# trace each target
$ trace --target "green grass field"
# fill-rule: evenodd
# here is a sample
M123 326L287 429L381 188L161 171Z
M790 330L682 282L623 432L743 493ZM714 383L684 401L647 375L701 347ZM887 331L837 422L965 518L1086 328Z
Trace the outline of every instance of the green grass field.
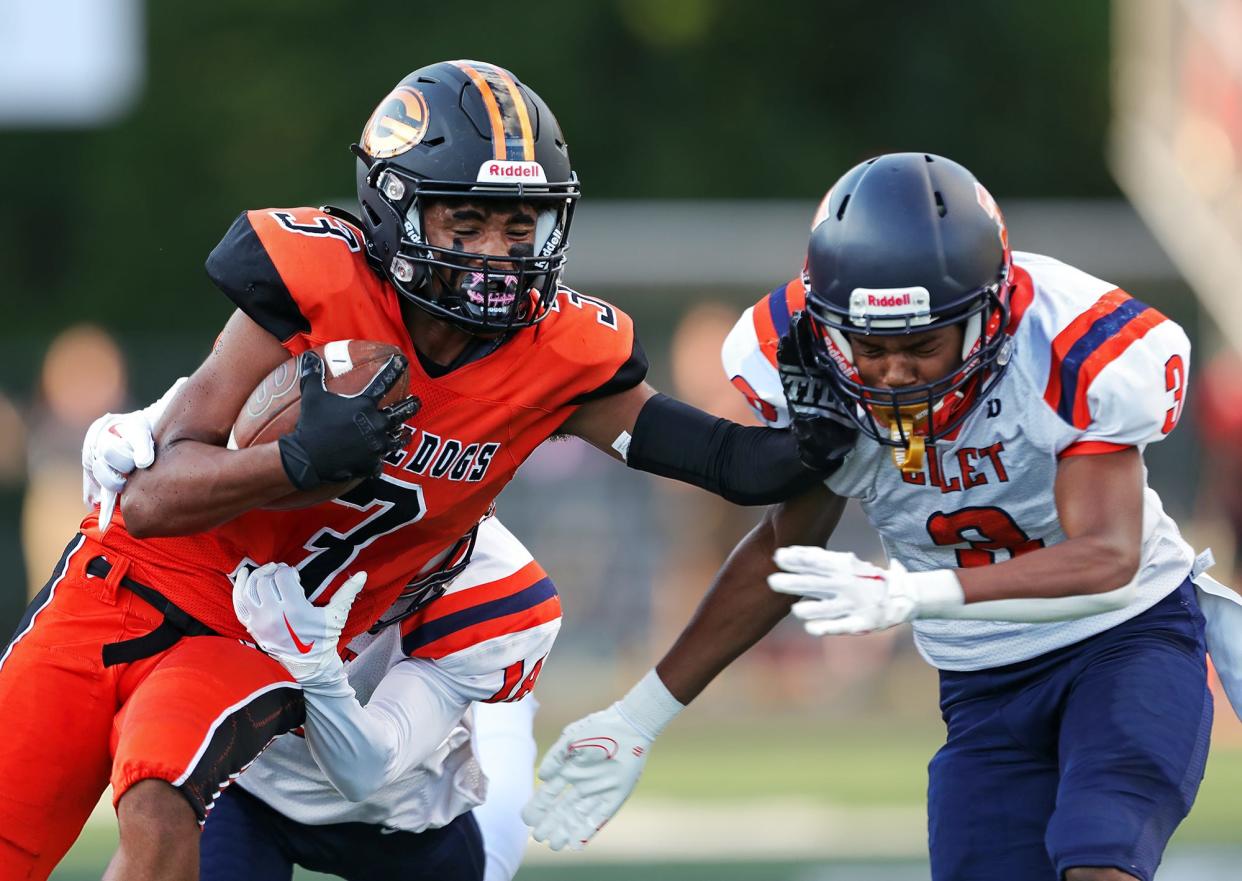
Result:
M761 725L672 728L654 751L639 794L590 850L606 848L606 835L621 836L621 822L658 808L672 808L692 826L697 812L721 805L753 806L753 816L742 819L763 836L766 810L787 800L791 805L842 809L838 816L849 817L849 809L895 809L908 817L923 807L926 763L939 742L936 728L819 729L804 722L799 726ZM615 858L616 841L607 855L590 860L541 852L519 873L518 881L567 881L581 877L599 881L730 881L759 878L765 881L919 881L926 878L925 862L910 850L920 830L905 824L902 838L888 850L882 837L871 855L848 854L793 860L774 856L759 860L732 852L734 842L725 837L716 858L699 853L688 859L660 857L664 862L645 861L641 841ZM1242 806L1236 794L1242 790L1242 746L1216 746L1195 808L1174 838L1168 872L1161 872L1160 881L1223 876L1210 869L1178 869L1178 860L1202 867L1205 859L1236 867L1242 860ZM91 825L53 877L57 881L81 881L99 877L116 840L110 823ZM299 881L324 877L300 872ZM682 828L667 829L668 836L682 835Z

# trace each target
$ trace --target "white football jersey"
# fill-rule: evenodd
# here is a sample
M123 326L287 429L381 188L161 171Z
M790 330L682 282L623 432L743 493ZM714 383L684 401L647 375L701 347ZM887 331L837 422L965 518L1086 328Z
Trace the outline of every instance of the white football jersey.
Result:
M888 555L914 571L986 565L1065 540L1053 497L1058 461L1067 456L1101 453L1160 440L1172 430L1181 415L1189 365L1189 340L1177 324L1108 283L1046 256L1014 253L1013 344L1007 372L951 438L928 450L923 472L904 475L893 462L892 450L862 435L840 469L825 482L835 494L856 499L882 539ZM1194 556L1153 490L1144 489L1142 549L1134 602L1122 609L1073 621L1038 624L920 619L914 623L915 641L925 659L946 671L983 669L1025 660L1101 632L1146 610L1189 576ZM770 294L745 313L723 345L725 372L767 425L787 427L789 418L775 364L776 341L787 329L790 315L805 305L805 289L797 279Z
M350 643L346 668L349 681L364 706L386 684L386 700L401 700L391 687L396 677L407 678L408 695L431 691L445 696L444 705L520 701L531 692L560 626L560 602L550 579L521 543L494 517L481 523L476 545L468 566L439 597L408 618L375 634L363 633ZM347 801L319 769L303 736L293 733L279 736L235 782L286 816L306 824L359 822L415 832L441 826L485 801L488 785L472 748L472 712L466 710L445 721L452 726L448 735L426 758L367 799L356 803ZM435 723L415 713L411 724ZM438 702L432 702L423 712L434 712Z

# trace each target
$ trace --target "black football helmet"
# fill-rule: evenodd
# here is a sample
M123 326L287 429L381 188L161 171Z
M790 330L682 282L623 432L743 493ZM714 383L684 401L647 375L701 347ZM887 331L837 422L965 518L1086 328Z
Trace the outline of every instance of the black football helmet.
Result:
M911 470L922 467L922 447L947 436L959 425L1001 377L1010 357L1011 342L1007 332L1012 265L1007 231L1001 212L987 190L961 164L923 152L882 155L855 166L835 183L822 202L813 222L805 270L807 309L818 326L815 360L829 375L860 430L881 444L892 446L898 464ZM954 324L964 325L962 367L938 381L897 389L864 386L855 367L848 335L896 335L922 332Z
M409 74L382 100L366 124L359 143L351 147L358 158L357 191L369 257L400 293L441 319L475 334L494 334L534 324L549 314L567 254L567 241L579 188L559 126L545 103L510 72L488 63L460 60L428 65ZM428 198L519 200L536 206L535 246L530 256L485 255L428 244L424 233L423 210ZM436 268L442 285L432 286L432 275Z

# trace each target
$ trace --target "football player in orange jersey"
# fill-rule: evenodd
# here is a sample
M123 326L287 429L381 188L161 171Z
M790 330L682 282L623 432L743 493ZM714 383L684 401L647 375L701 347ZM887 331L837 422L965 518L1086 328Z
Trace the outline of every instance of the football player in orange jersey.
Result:
M304 692L284 667L251 646L232 605L232 578L251 565L280 562L294 567L317 612L288 627L294 647L330 637L345 645L388 610L414 579L433 571L477 522L529 452L555 432L575 434L633 467L691 482L740 503L764 504L795 494L822 477L804 469L788 432L733 425L658 394L644 382L647 364L629 317L610 304L559 285L578 186L559 127L545 104L506 70L475 61L432 64L409 75L379 104L357 145L360 218L333 209L262 209L241 214L206 262L209 276L238 307L207 359L172 400L158 425L155 464L133 477L120 512L106 532L91 513L0 659L0 707L24 723L8 735L0 766L0 879L46 878L110 781L122 837L107 878L193 878L198 860L197 829L223 785L278 735L304 722ZM410 406L382 412L375 403L405 366L393 358L367 394L347 399L325 391L322 362L306 350L337 339L375 339L401 348L422 410L404 426ZM278 364L301 354L302 406L298 427L279 441L236 451L226 447L232 422L252 388ZM334 501L295 511L263 508L293 492L360 478L362 482ZM369 576L351 608L334 596ZM854 432L841 429L843 455Z
M315 688L301 675L308 717L302 731L279 736L217 799L204 826L200 849L201 881L267 881L288 876L294 865L349 878L451 878L457 881L512 881L530 833L519 812L533 792L535 698L530 695L560 625L558 592L544 571L494 516L481 522L453 563L431 576L445 591L404 614L415 598L398 599L391 612L398 626L374 626L346 646L344 663L328 662L337 674ZM183 379L159 401L136 413L102 415L88 430L83 447L84 502L106 519L131 472L154 462L153 426ZM251 599L292 574L272 572L266 585L261 569L239 575L233 598L245 604L238 612L259 645L294 671L307 657L292 647L285 623L313 609L296 588L251 609ZM519 614L479 615L480 610L519 606L532 594L545 599Z

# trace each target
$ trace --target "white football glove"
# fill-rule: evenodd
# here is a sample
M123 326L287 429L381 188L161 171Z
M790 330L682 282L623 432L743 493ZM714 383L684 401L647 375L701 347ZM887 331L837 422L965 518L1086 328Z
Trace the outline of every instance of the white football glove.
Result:
M156 402L141 410L123 414L106 414L95 420L87 430L82 449L83 487L83 501L88 508L100 504L99 529L106 532L114 511L117 498L126 485L128 476L135 470L149 467L155 459L153 429L171 400L187 379L182 376Z
M895 560L886 570L861 560L851 553L835 552L816 547L795 546L777 549L773 559L782 571L768 576L769 587L774 591L805 597L791 607L794 615L803 621L806 631L813 635L861 634L886 629L917 618L943 617L964 604L964 594L956 574L948 569L911 573Z
M613 817L632 792L644 768L651 743L663 728L684 706L670 694L653 669L620 702L568 725L541 762L537 776L544 782L522 811L522 820L532 827L532 836L556 851L566 847L579 851Z
M282 563L268 563L252 571L242 567L234 578L233 603L238 619L249 631L261 649L281 663L305 690L323 689L334 690L345 677L344 667L336 648L354 599L366 583L366 572L360 572L350 577L324 606L315 606L306 596L297 570Z

